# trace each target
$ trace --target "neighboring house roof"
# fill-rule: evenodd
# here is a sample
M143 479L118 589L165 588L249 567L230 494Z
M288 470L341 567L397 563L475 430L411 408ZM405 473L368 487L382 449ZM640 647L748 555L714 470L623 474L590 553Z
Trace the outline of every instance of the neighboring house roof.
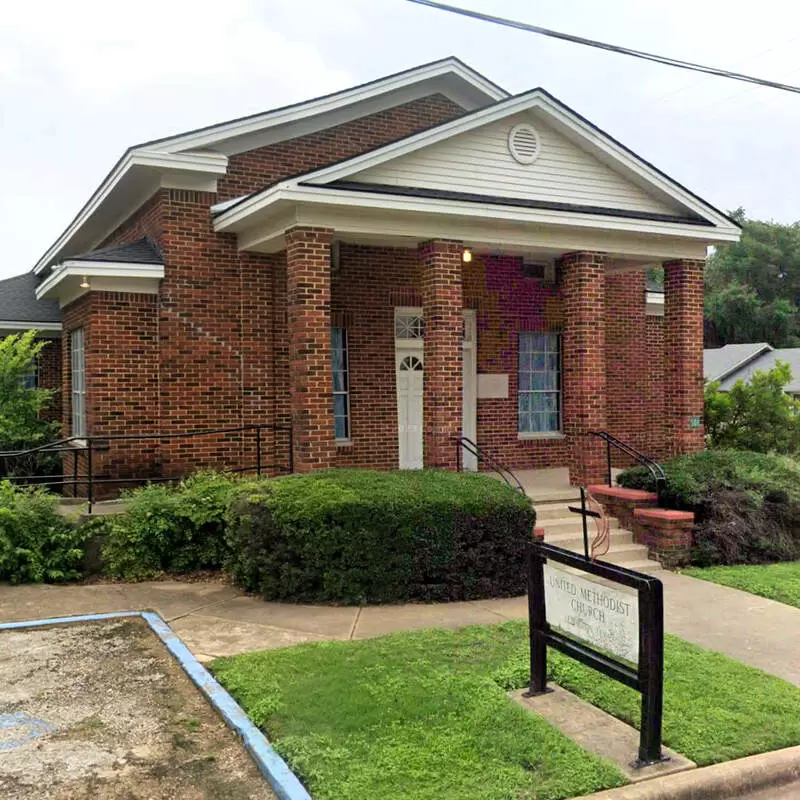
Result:
M704 350L704 379L711 381L721 381L740 370L750 362L764 353L773 350L768 343L749 343L747 344L731 344L720 348Z
M793 394L800 393L800 348L772 349L765 350L742 366L737 369L720 382L720 390L729 391L740 380L748 381L756 371L766 372L775 367L778 361L788 363L792 373L791 381L784 388L785 392Z
M150 141L128 148L66 229L37 262L33 271L40 273L76 253L96 247L120 222L131 214L159 188L191 188L198 191L216 191L216 177L226 174L229 156L331 127L433 94L442 94L467 111L488 105L508 96L507 92L456 58L451 57L426 64L341 91L292 105L202 128L175 136Z
M142 238L126 244L116 245L91 251L87 253L71 257L68 261L112 262L121 263L163 264L162 255L154 242L147 238Z
M61 314L58 302L50 300L37 300L34 294L40 278L31 273L28 273L0 281L0 330L21 330L38 327L51 330L56 329L60 326Z

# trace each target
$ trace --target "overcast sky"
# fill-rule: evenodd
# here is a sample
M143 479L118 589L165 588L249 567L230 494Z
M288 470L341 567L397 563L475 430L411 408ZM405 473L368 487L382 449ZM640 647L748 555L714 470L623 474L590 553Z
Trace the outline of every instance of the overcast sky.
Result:
M27 271L59 235L128 145L327 93L453 54L514 94L541 85L673 177L724 210L744 206L750 216L788 222L800 219L800 95L711 78L470 20L396 0L142 0L122 5L104 0L27 0L4 4L0 20L0 227L3 243L0 278ZM763 0L756 6L736 0L537 0L464 0L462 5L577 34L800 85L800 4Z

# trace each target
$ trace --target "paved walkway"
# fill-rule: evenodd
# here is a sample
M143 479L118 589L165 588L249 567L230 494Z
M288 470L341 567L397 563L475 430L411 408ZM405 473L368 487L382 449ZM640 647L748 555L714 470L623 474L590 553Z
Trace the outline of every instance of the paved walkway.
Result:
M201 660L253 650L281 647L309 641L372 637L391 632L429 627L457 627L469 624L488 624L527 617L526 597L430 605L414 604L357 608L269 603L244 595L234 587L212 582L191 583L170 581L133 584L102 584L82 586L0 585L0 621L14 621L80 614L151 609L159 612ZM732 589L665 571L658 574L665 588L665 629L703 647L715 650L800 685L800 610Z

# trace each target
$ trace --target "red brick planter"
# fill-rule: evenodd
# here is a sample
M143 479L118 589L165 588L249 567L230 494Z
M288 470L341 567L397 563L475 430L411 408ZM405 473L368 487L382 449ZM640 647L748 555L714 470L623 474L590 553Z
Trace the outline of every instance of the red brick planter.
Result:
M694 514L690 512L651 508L641 508L634 511L633 532L635 542L648 545L650 558L657 558L666 567L682 566L689 562L694 522Z

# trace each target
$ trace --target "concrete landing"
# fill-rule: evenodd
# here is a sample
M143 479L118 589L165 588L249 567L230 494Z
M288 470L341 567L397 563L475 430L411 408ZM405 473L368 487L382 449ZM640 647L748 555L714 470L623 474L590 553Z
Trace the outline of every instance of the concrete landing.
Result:
M630 781L634 783L695 768L695 763L666 747L662 747L662 752L669 760L636 769L632 765L638 755L639 741L639 731L596 707L580 699L566 690L554 684L549 685L554 691L533 697L526 697L523 690L511 693L511 697L527 709L538 714L586 750L616 764Z

